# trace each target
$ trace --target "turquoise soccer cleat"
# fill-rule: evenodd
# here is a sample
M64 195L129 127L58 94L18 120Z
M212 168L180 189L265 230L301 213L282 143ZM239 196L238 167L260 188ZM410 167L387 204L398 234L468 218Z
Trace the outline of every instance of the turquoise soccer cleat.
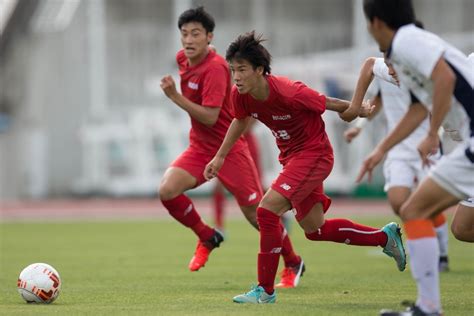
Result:
M253 286L250 291L244 294L238 295L233 298L233 302L238 303L245 303L260 304L275 303L276 299L276 291L274 291L274 293L270 295L266 293L263 287L259 286Z
M392 257L396 261L398 269L401 271L404 271L406 266L406 256L405 251L401 237L401 231L400 227L397 223L393 222L386 225L382 228L382 231L387 234L388 240L386 245L382 251L390 257Z

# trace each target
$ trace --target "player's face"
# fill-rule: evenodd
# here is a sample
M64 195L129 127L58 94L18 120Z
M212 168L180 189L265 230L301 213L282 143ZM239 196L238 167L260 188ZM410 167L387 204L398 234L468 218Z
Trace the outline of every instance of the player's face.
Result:
M185 56L191 61L201 60L207 54L208 50L208 45L212 39L212 33L207 33L201 23L195 22L188 22L190 23L183 24L180 30L181 34L181 41Z
M381 20L375 17L372 21L368 20L367 21L367 27L369 32L378 44L381 51L386 51L387 48L383 39L382 26Z
M258 81L263 73L262 67L258 67L255 70L252 65L248 61L241 59L233 59L229 64L232 75L232 78L240 94L244 94L249 93L256 89L258 85Z
M392 76L395 81L399 84L399 80L396 72L392 64L387 58L385 52L384 55L384 61L388 68L388 72L390 76Z

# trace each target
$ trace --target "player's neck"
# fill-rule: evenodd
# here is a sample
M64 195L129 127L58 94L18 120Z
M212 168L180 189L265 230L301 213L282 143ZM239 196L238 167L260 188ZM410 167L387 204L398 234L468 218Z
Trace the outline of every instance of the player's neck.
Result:
M268 82L265 76L261 76L257 81L257 83L255 87L250 93L251 96L255 99L260 101L264 101L269 97L270 91Z
M192 58L188 58L188 64L189 66L193 66L197 65L203 61L207 56L209 54L209 50L207 48L203 53Z

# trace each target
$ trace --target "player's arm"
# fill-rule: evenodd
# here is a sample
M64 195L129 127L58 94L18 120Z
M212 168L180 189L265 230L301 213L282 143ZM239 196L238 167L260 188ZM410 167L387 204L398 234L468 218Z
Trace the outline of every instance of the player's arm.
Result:
M167 97L184 110L189 113L190 116L206 126L211 127L216 123L219 116L220 111L220 107L216 106L202 106L193 102L187 98L177 91L175 83L172 76L168 75L162 78L160 85Z
M368 173L368 180L371 181L372 173L373 169L378 165L388 151L407 137L418 127L429 114L428 110L420 103L415 103L410 106L408 111L393 130L382 140L365 160L356 181L360 182L366 173Z
M424 164L429 164L428 155L433 153L438 149L439 145L438 131L451 106L451 101L454 89L456 77L453 71L443 58L440 58L436 64L432 72L431 77L433 84L433 102L430 126L428 134L424 140L419 144L418 149Z
M345 131L343 136L346 141L346 142L351 143L352 140L358 136L368 121L373 119L380 111L381 107L382 109L382 104L380 95L379 94L372 98L373 99L369 103L374 105L374 108L372 112L367 118L363 117L359 117L356 121L355 126L353 126L349 128Z
M373 73L373 69L376 59L377 58L371 57L367 58L361 68L354 93L354 94L350 103L351 106L347 108L344 112L340 114L341 119L345 121L350 122L358 116L363 99L368 88L374 77Z
M342 113L344 112L351 106L351 102L350 102L346 100L342 100L337 98L327 97L326 95L326 109L332 111L339 112L337 113ZM365 102L361 102L357 110L357 116L364 117L366 117L372 114L374 107L370 104L369 100Z
M212 160L208 163L204 171L204 176L208 181L217 176L217 174L221 168L227 155L230 151L235 143L247 129L251 119L251 117L246 117L242 119L238 119L234 118L230 125L228 130L222 143L219 149Z

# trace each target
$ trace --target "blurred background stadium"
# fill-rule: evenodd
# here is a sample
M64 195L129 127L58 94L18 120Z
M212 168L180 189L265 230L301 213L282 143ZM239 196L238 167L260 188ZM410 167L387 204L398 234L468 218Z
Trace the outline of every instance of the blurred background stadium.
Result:
M366 31L361 0L199 0L0 0L0 200L41 199L62 197L109 196L119 197L152 196L166 167L186 146L188 141L189 119L187 114L169 101L158 86L161 76L170 73L178 80L174 56L180 45L177 18L186 8L202 4L216 18L215 45L219 53L224 54L227 46L238 34L255 29L268 39L266 45L274 56L273 72L303 81L315 89L335 97L350 98L361 63L367 56L379 56L377 48ZM353 183L363 158L384 132L384 121L377 118L351 146L344 144L342 133L349 126L330 112L325 117L327 129L335 149L336 164L325 188L334 194L352 195L364 192ZM418 18L424 22L426 28L438 34L458 47L466 54L474 51L474 0L414 0ZM266 186L280 169L276 159L277 152L273 137L261 126L257 126L256 133L260 141ZM379 171L371 190L381 192L383 180ZM198 189L197 194L208 194L211 184Z

